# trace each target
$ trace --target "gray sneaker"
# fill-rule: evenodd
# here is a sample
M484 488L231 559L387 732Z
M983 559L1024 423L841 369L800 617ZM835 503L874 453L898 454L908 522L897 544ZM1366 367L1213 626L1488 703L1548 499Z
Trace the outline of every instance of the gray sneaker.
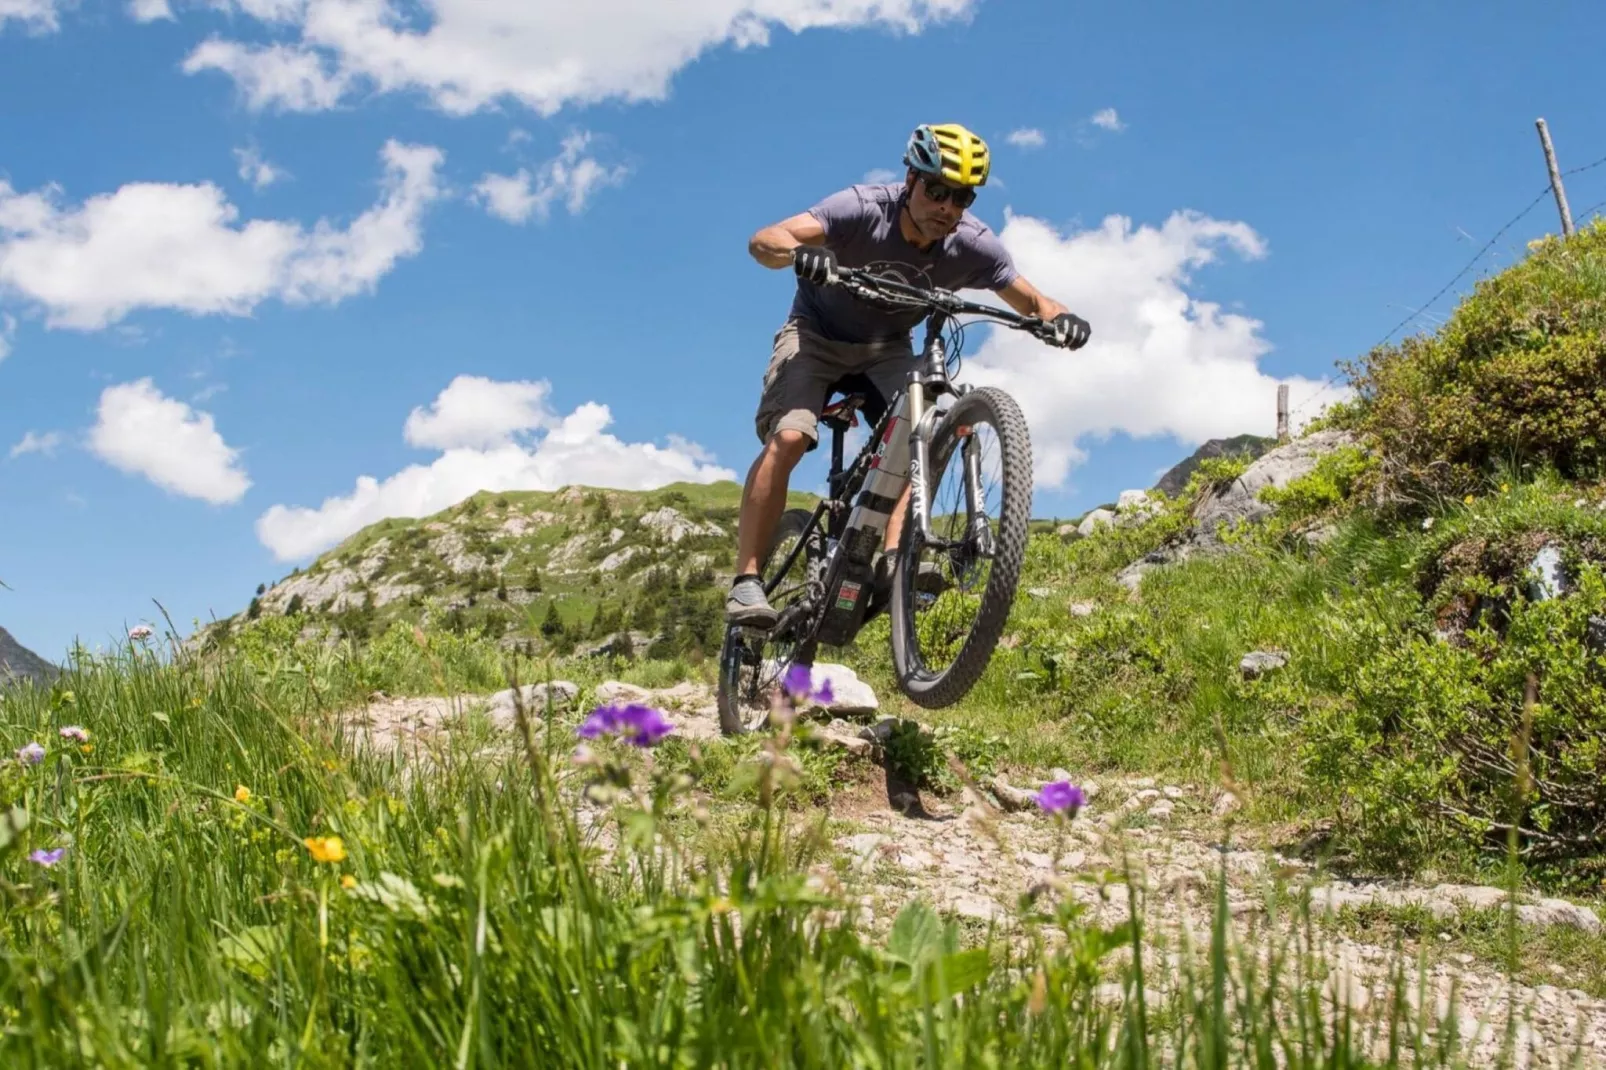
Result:
M728 623L764 629L772 628L777 620L777 613L769 604L761 583L752 579L744 579L734 584L730 590L725 606L725 618Z

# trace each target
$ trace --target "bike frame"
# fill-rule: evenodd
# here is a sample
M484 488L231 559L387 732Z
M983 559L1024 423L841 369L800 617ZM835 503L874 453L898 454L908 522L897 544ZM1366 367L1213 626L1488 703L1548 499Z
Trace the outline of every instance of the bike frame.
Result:
M950 548L956 543L937 537L931 527L929 473L929 442L939 414L936 401L945 394L963 395L969 388L953 384L947 372L947 350L941 335L952 315L943 309L934 309L924 320L927 332L922 352L905 388L893 397L849 469L842 471L842 430L833 427L832 456L827 498L819 504L786 558L764 582L766 596L773 595L826 515L826 535L839 547L854 498L880 448L889 421L897 414L900 400L907 396L909 474L898 485L898 497L910 486L915 532L903 531L902 538L917 537L921 544ZM973 525L966 538L975 538L984 557L992 552L991 530L978 508L981 499L979 450L973 438L966 437L963 450L967 510ZM810 591L810 596L786 608L799 610L789 621L784 610L776 628L794 623L799 614L810 618L798 643L811 642L822 619L816 600L822 592ZM823 580L827 592L835 583L843 563L838 555ZM998 310L975 306L993 315Z

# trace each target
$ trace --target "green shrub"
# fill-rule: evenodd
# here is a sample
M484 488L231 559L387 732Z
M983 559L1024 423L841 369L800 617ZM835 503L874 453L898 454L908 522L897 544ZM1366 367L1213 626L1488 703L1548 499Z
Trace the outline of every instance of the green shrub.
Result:
M1281 527L1335 511L1348 501L1359 479L1376 467L1376 458L1358 446L1343 446L1321 456L1312 471L1282 487L1268 486L1259 491L1258 498L1278 509L1276 519Z
M1388 460L1371 484L1383 500L1421 503L1478 492L1497 464L1551 464L1567 478L1599 473L1606 458L1606 340L1606 228L1599 220L1568 239L1549 238L1533 243L1527 259L1478 285L1437 333L1379 347L1346 368L1359 396L1334 416L1338 421L1375 437Z
M1587 563L1579 568L1576 590L1567 597L1534 602L1513 598L1503 636L1485 622L1458 644L1419 634L1396 639L1358 667L1351 688L1352 704L1329 707L1306 723L1306 771L1345 794L1354 806L1356 842L1371 862L1395 862L1434 856L1448 844L1473 843L1499 852L1511 824L1518 826L1525 856L1533 862L1600 854L1606 838L1606 657L1589 647L1589 617L1606 612L1606 586L1599 568ZM1527 752L1533 779L1528 791L1518 799L1514 741L1522 732L1524 690L1530 672L1540 685Z

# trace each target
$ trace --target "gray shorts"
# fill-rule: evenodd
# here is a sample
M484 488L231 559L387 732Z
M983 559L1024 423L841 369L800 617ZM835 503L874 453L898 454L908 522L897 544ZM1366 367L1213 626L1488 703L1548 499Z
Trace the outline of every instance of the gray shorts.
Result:
M775 335L772 356L763 379L763 388L754 424L759 440L765 444L776 431L787 429L798 431L810 438L809 450L819 443L817 423L830 385L846 375L863 373L875 386L887 404L906 386L909 374L914 370L914 354L908 339L866 344L836 342L823 338L790 318Z

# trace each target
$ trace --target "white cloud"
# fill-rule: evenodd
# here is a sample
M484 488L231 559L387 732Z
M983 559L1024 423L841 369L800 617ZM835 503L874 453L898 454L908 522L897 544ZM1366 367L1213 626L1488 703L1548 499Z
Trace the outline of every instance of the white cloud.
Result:
M255 525L259 540L282 562L314 555L383 517L425 517L482 490L551 490L571 483L625 489L648 489L679 481L707 482L736 479L734 472L716 465L704 448L672 434L666 446L626 442L605 431L613 419L607 406L588 401L565 416L548 409L549 382L499 382L458 375L427 409L415 408L406 423L405 438L414 445L437 445L445 451L431 463L410 466L382 480L360 475L349 495L328 498L317 508L275 505L263 513Z
M517 432L534 430L545 426L552 416L545 403L550 393L550 384L544 381L503 382L477 376L457 375L428 408L416 407L409 415L404 428L404 439L414 447L448 450L456 448L486 449L508 444Z
M251 108L291 111L320 111L334 108L351 84L347 74L329 71L321 55L309 49L281 44L259 47L214 38L200 44L183 62L182 69L190 75L204 70L219 70L231 76Z
M1096 113L1090 118L1093 124L1103 129L1114 132L1125 130L1125 124L1121 121L1115 108L1104 108Z
M238 501L252 484L238 463L239 451L228 446L215 428L212 416L162 394L148 378L106 388L100 398L97 423L90 432L89 448L96 456L124 472L141 475L170 492L220 505Z
M13 459L31 453L40 453L51 457L63 438L58 432L52 431L40 435L29 429L20 441L10 448L9 457Z
M57 188L20 194L0 179L0 288L45 309L49 326L91 330L108 327L138 308L165 308L199 314L249 315L258 304L273 297L291 304L330 303L373 289L397 262L422 248L421 225L425 209L442 194L436 178L444 156L438 148L389 142L381 150L386 169L383 198L343 229L322 219L309 229L296 222L257 220L238 225L239 212L216 185L130 184L74 207L59 205Z
M862 183L875 185L882 184L889 184L899 180L903 173L884 168L877 168L869 171L863 176Z
M129 0L128 9L130 15L135 21L143 23L166 19L171 20L175 17L167 0Z
M328 109L358 86L380 92L422 91L448 113L467 114L508 98L549 117L566 105L617 99L632 102L664 99L673 75L712 47L764 47L773 31L876 26L914 34L930 23L966 16L977 0L622 0L561 3L526 0L430 0L425 5L388 0L222 0L244 13L297 28L297 42L258 46L214 38L200 45L185 62L185 71L218 70L233 77L252 107L309 110Z
M1113 215L1095 229L1063 235L1041 220L1011 214L1000 236L1022 272L1041 290L1091 322L1092 340L1078 352L1049 347L1019 332L998 328L965 362L965 380L1004 388L1021 404L1030 424L1037 482L1062 487L1072 467L1086 459L1088 442L1120 431L1136 437L1173 435L1187 444L1246 432L1273 433L1276 386L1287 381L1295 410L1319 390L1320 382L1298 376L1280 380L1259 370L1258 360L1269 351L1259 322L1188 294L1192 270L1213 263L1224 250L1252 260L1266 256L1265 241L1246 223L1220 221L1191 212L1177 212L1156 228ZM1329 403L1343 394L1328 393Z
M1042 148L1046 143L1046 137L1040 129L1032 128L1021 128L1013 131L1007 135L1006 139L1009 144L1025 149Z
M288 176L287 172L265 160L255 144L235 149L234 154L239 165L238 170L240 177L259 191L275 182Z
M4 30L7 22L14 20L22 23L28 30L38 33L52 32L59 28L58 9L59 4L58 0L0 0L0 31Z
M558 154L533 175L523 167L512 175L486 174L475 188L477 197L488 212L510 223L522 224L534 215L544 222L549 216L553 203L561 200L570 214L579 214L597 189L622 184L629 170L622 165L607 168L585 152L592 138L588 132L578 132L564 139Z

